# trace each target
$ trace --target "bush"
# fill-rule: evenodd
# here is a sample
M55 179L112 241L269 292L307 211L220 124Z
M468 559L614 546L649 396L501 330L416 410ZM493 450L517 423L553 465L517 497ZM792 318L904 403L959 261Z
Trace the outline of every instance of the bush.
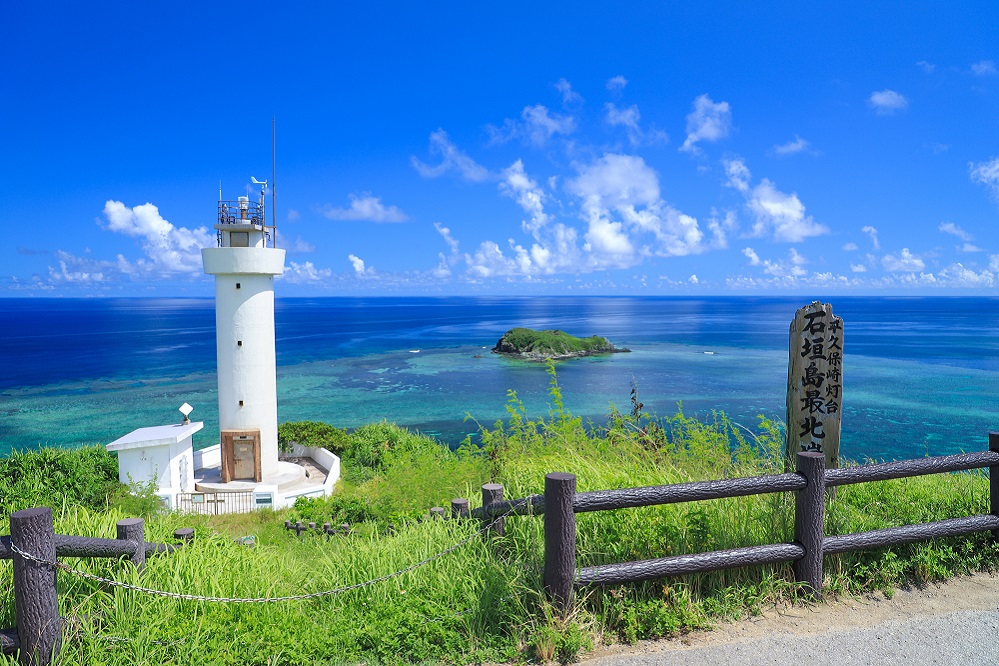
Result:
M309 421L299 421L295 422L286 422L279 425L278 430L278 442L280 451L286 453L290 452L294 442L306 447L317 447L327 449L339 456L343 451L348 442L348 437L346 431L323 422Z
M39 506L46 506L58 509L65 504L82 506L92 510L106 509L110 498L118 496L124 487L118 480L117 458L102 446L96 445L74 449L43 448L31 451L12 451L8 457L0 459L0 510L6 515L21 509Z

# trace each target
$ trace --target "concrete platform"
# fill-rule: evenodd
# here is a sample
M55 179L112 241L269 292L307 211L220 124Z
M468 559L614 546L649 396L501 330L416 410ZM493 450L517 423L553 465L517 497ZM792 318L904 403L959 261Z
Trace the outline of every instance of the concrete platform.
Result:
M303 484L312 485L322 485L325 480L325 475L314 479L306 466L287 461L278 461L278 473L270 476L264 477L260 483L243 480L235 480L224 484L221 479L221 467L212 467L195 470L195 487L198 492L214 493L225 492L238 492L253 491L262 485L276 486L279 492L285 491Z

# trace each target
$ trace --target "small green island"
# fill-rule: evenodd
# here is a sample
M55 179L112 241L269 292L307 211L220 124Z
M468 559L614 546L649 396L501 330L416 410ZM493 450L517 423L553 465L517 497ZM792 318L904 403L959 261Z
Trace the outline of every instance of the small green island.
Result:
M596 335L582 338L571 335L560 330L550 330L538 331L526 328L515 328L505 332L491 352L534 361L542 361L548 359L557 360L603 354L629 352L629 349L617 348L604 337Z

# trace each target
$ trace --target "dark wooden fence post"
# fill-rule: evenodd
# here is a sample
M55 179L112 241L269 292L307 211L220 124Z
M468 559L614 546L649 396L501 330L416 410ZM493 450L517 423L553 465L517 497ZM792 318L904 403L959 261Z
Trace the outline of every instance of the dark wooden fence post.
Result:
M481 489L482 501L482 505L484 509L494 502L498 502L504 500L504 490L502 484L491 483L483 485ZM483 525L493 524L489 531L498 536L504 536L506 517L498 518L493 518L487 514L483 516Z
M194 528L181 528L174 531L174 538L185 543L192 541L194 538ZM285 526L287 530L290 526L290 521L285 520Z
M999 517L999 465L993 465L989 467L990 485L990 513ZM999 453L999 432L989 432L989 450ZM993 537L999 539L999 529L992 531Z
M793 564L796 582L804 583L809 596L815 599L822 598L825 483L825 454L820 452L797 452L797 471L804 476L807 482L806 487L796 492L795 518L795 539L805 550L804 556Z
M20 644L20 663L25 665L40 666L49 664L57 655L61 639L61 633L56 586L56 573L54 567L29 560L14 552L13 561L13 572L17 631ZM10 515L11 544L26 553L51 562L56 562L56 551L52 512L50 508L43 507L21 510Z
M432 507L430 511L431 518L445 519L445 509L442 507Z
M130 518L116 522L116 538L135 545L135 551L130 558L132 563L141 574L144 570L145 566L145 545L144 523L142 518Z
M544 584L546 593L557 610L564 616L572 606L574 583L576 568L576 527L573 503L576 490L576 476L568 473L548 473L545 478L544 507L545 558L544 567Z
M469 500L464 498L454 498L451 503L451 515L452 519L467 518L469 517Z

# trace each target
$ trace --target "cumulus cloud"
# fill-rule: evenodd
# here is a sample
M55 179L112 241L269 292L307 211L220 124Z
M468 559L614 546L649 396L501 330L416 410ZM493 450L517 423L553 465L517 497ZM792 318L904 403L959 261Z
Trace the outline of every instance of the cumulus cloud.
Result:
M624 127L627 133L630 144L636 146L645 143L651 144L668 142L668 135L664 132L654 128L643 130L640 125L640 113L637 105L620 108L612 103L606 103L604 107L605 111L605 120L611 127Z
M761 267L764 273L778 278L795 279L807 275L807 271L803 267L808 261L793 248L789 248L787 260L762 260L752 248L747 247L741 251L749 261L750 266Z
M507 119L503 126L499 128L492 126L487 127L493 143L503 143L514 138L519 138L537 147L543 147L556 135L571 135L576 129L576 121L572 115L554 113L543 105L539 104L525 107L522 112L520 121Z
M872 245L874 250L879 250L880 246L878 234L878 230L872 226L868 225L861 228L861 231L866 234L871 238Z
M751 187L751 172L741 159L722 160L727 177L726 185L735 189L744 195L747 207L754 216L755 220L752 229L752 235L758 237L770 236L776 242L801 242L807 238L829 233L829 229L805 214L805 207L795 193L788 194L778 190L773 182L765 178L755 187Z
M521 160L517 160L514 164L503 171L499 188L502 193L512 198L529 214L529 219L522 220L522 229L539 240L539 231L551 221L551 217L544 212L544 203L547 197L534 181L527 176Z
M565 78L561 78L555 85L555 88L562 94L562 103L564 107L575 106L580 104L584 101L581 95L574 91L570 83Z
M310 261L299 263L291 260L285 269L281 279L290 283L301 284L319 284L329 280L332 276L332 270L327 268L319 269Z
M606 88L612 92L620 92L627 86L628 82L624 76L619 75L614 77L613 77L606 82Z
M971 70L974 75L979 77L993 75L997 74L996 64L990 60L981 60L971 65Z
M366 267L364 260L353 254L349 254L348 258L354 270L357 275L364 275L372 271L372 269Z
M915 272L922 271L925 267L925 262L919 257L912 254L908 248L903 248L899 255L887 254L882 259L882 265L884 269L890 272Z
M970 179L974 182L984 185L989 191L994 198L999 199L999 156L987 161L975 163L969 163Z
M860 248L856 244L852 242L848 242L842 246L842 250L847 251L856 251Z
M800 153L808 149L810 145L808 141L795 134L793 140L783 144L775 145L772 149L773 154L779 157L783 157Z
M124 262L124 258L119 255L119 263L103 260L96 260L89 257L81 257L62 250L58 250L54 253L57 265L48 267L49 280L53 283L103 283L120 273L120 262Z
M886 88L885 90L873 92L868 98L868 102L878 115L891 115L899 111L906 109L908 105L908 99L903 95L895 91Z
M458 148L450 141L446 132L441 128L430 134L430 154L441 156L441 162L435 166L431 166L422 162L414 156L411 160L412 165L420 175L426 178L436 178L452 171L457 172L462 179L473 182L481 182L491 178L488 170L478 164Z
M850 266L851 271L858 273L862 273L867 271L867 267L862 264L855 264L851 263Z
M928 61L923 60L917 62L916 65L920 67L924 72L928 74L932 74L935 70L936 66Z
M999 272L999 254L995 254L993 255L989 255L989 270L996 272Z
M349 208L338 208L328 205L321 212L327 218L332 220L353 221L369 221L379 223L394 223L405 222L410 218L394 205L386 206L382 203L380 198L367 193L349 195L351 203Z
M974 241L973 236L957 225L951 222L945 222L947 223L942 223L938 226L938 230L944 233L956 236L958 238L966 242Z
M108 200L103 210L108 230L136 238L146 256L133 264L121 264L122 258L117 263L127 267L126 273L142 274L145 278L169 277L182 274L194 276L203 272L200 248L214 246L216 240L205 226L192 229L176 227L161 216L157 207L150 203L130 208L120 201Z
M706 93L694 99L693 110L688 114L686 128L687 136L679 151L694 153L699 151L698 143L702 141L715 142L728 136L731 126L731 112L729 104L725 102L714 103Z

